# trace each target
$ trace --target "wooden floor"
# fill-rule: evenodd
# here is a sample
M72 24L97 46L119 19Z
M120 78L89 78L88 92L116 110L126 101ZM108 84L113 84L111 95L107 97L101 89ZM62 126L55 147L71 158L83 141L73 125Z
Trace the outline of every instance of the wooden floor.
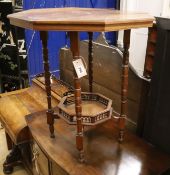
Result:
M167 169L170 168L170 156L167 155L158 150L137 137L133 134L126 132L126 136L125 140L123 144L119 144L117 141L118 135L118 131L113 120L111 120L102 125L98 125L97 127L91 127L85 128L84 137L84 146L86 163L82 164L78 163L78 152L76 148L75 142L76 128L75 126L71 126L61 119L58 119L55 123L55 132L56 138L52 140L49 136L49 132L48 127L46 123L46 117L45 113L38 113L34 115L27 118L28 123L31 131L36 141L47 156L53 162L63 169L65 173L61 175L67 174L72 175L159 175Z

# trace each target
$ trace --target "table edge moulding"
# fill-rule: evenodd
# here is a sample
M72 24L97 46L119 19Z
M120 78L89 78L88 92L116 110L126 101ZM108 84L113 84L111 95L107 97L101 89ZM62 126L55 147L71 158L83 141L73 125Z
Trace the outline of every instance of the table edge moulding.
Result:
M105 31L110 31L125 30L134 28L151 27L153 21L153 17L146 13L138 12L133 12L121 11L110 9L100 9L78 8L50 8L48 9L34 9L25 11L10 15L8 15L11 24L24 28L35 30L44 31L56 30L63 31L96 31L100 32Z
M54 121L59 117L58 112L51 103L51 91L50 74L47 43L48 43L48 31L54 30L57 31L68 31L70 39L71 49L74 61L81 58L79 51L79 31L84 31L88 32L89 36L89 90L92 94L93 92L92 84L93 80L93 47L92 43L93 36L93 32L96 32L124 30L124 48L122 64L122 75L121 98L121 110L118 123L119 129L119 141L122 142L124 137L125 122L127 107L128 79L129 50L130 42L130 33L132 28L136 28L151 27L153 23L154 18L146 13L136 12L119 11L111 9L104 9L82 8L53 8L49 9L35 9L21 12L14 14L9 15L8 17L10 20L11 24L21 27L40 31L40 38L42 42L44 73L48 108L46 112L47 118L47 122L49 126L50 134L51 138L55 138L54 131ZM76 119L77 132L76 135L76 145L79 152L79 162L85 162L83 143L83 129L84 127L82 121L82 102L83 104L81 89L81 79L77 77L75 70L74 73L74 96ZM91 100L94 100L93 97L90 97ZM37 115L33 115L34 117ZM102 116L100 119L102 120Z

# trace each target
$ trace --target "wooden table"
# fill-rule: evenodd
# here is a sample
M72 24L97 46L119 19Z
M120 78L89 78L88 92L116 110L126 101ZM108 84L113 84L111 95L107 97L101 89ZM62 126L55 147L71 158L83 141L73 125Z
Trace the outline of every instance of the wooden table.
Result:
M54 138L54 120L56 117L53 108L51 104L51 94L50 77L48 55L47 41L48 39L48 32L53 30L58 31L68 31L70 36L71 48L74 60L78 59L80 55L79 52L79 37L78 35L79 31L87 31L89 35L89 91L92 92L93 90L92 86L93 78L93 49L92 44L93 32L102 32L111 31L124 30L124 50L122 64L122 73L121 108L121 113L119 119L119 141L122 142L124 137L125 123L126 114L128 81L128 73L129 53L128 51L130 43L130 32L132 28L151 27L154 19L153 17L145 13L137 12L128 12L118 11L111 9L110 10L104 9L73 8L72 8L58 8L53 9L38 9L30 10L7 16L11 19L10 20L11 24L21 27L40 31L40 36L42 41L43 53L45 76L46 87L48 108L47 112L47 122L49 126L51 137ZM79 161L84 162L83 133L83 129L81 115L82 117L81 94L81 85L80 80L74 71L75 97L75 108L77 120L76 146L79 151ZM56 140L59 134L56 131ZM36 118L36 114L32 116ZM43 145L39 146L43 149Z

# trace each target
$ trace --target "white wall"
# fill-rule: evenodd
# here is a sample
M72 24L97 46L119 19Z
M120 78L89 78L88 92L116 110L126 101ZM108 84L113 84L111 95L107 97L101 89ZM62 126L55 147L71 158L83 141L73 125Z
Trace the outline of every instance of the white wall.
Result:
M133 29L131 33L131 38L130 53L130 57L129 55L131 65L132 65L137 72L141 75L143 75L143 71L145 58L147 41L148 33L148 29L144 28L140 29ZM152 15L156 16L160 16L162 12L163 5L163 1L165 0L121 0L121 9L131 11L138 11L147 12ZM123 36L121 32L119 35L118 43L121 44L122 44L122 40Z
M162 14L162 16L170 18L170 0L164 0Z

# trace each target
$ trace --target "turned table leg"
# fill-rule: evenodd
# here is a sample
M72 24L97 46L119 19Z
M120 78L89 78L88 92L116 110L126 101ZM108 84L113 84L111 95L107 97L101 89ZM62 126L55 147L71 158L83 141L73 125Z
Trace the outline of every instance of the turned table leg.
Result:
M82 111L81 90L81 81L77 76L75 70L74 73L74 78L75 96L75 108L77 120L77 132L76 141L77 149L79 150L80 156L80 162L83 162L84 160L83 142L83 133L82 116ZM78 32L70 32L70 34L71 50L73 55L73 59L75 60L79 58L79 37Z
M124 33L124 40L123 38L124 46L123 58L122 67L122 77L121 94L121 112L119 120L119 140L121 143L124 139L125 122L127 115L127 101L128 85L128 78L129 62L129 53L130 39L130 30L125 30Z
M89 66L89 92L93 92L93 32L88 32L89 38L88 50L89 56L88 54Z
M55 137L54 132L54 112L52 108L51 99L51 85L50 78L51 74L49 69L49 65L48 50L47 46L48 38L48 32L44 31L40 31L40 38L42 42L43 57L44 73L45 81L45 85L47 97L48 109L46 113L47 113L47 122L49 125L50 134L51 138L54 138Z

